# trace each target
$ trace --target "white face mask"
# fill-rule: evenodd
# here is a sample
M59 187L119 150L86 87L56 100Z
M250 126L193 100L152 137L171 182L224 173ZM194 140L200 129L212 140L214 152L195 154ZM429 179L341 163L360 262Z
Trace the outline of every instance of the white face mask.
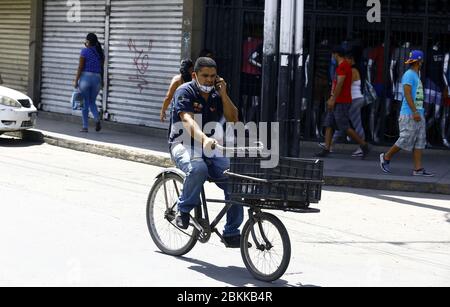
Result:
M197 75L196 76L196 83L198 87L200 90L201 91L208 94L210 93L214 90L214 86L208 86L202 85L199 83Z

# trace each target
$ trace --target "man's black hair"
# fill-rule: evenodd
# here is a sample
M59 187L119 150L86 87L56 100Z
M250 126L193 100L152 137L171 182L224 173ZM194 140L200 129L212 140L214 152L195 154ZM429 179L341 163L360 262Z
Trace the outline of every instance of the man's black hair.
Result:
M337 54L341 57L345 57L347 53L347 51L342 46L338 45L333 47L332 52L333 54Z
M205 57L202 57L198 59L195 64L194 70L197 74L202 68L216 68L217 70L217 65L215 61L213 59Z

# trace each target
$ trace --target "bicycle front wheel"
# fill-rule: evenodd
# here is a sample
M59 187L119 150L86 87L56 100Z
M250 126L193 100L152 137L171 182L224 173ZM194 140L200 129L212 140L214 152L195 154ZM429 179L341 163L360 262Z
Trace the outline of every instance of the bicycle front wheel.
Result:
M155 183L149 195L147 207L147 222L150 234L154 242L161 251L166 254L179 257L184 255L191 251L196 244L199 232L191 226L188 230L182 230L177 227L175 222L176 214L178 210L177 203L182 191L184 180L185 179L174 173L169 173L159 178ZM199 211L194 210L197 216Z
M291 247L289 235L285 227L281 221L273 215L265 213L260 213L247 222L243 229L241 245L241 251L244 263L251 274L258 280L266 282L272 282L281 278L284 274L289 266L291 255Z

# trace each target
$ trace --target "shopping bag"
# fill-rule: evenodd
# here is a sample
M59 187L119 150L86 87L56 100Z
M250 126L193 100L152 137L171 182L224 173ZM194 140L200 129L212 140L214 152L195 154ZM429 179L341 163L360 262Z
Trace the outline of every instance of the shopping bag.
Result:
M72 108L74 111L81 110L83 109L84 103L84 98L79 89L75 89L75 90L72 95L71 100Z

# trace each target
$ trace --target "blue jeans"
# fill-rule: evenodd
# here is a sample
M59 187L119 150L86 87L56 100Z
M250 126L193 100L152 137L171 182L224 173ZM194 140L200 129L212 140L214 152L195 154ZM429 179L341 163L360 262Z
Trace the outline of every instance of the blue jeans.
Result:
M79 86L80 91L84 98L84 104L82 112L83 128L87 129L89 121L89 111L91 111L96 122L100 122L99 115L96 103L96 100L101 88L101 75L99 74L87 72L83 72L80 79Z
M226 179L223 173L230 168L230 160L226 158L215 157L213 158L191 158L194 156L190 148L186 148L180 144L174 146L171 150L172 158L178 168L183 171L186 175L183 191L178 203L179 210L184 213L188 213L201 204L200 195L203 187L208 178L215 180L222 180ZM244 218L244 210L242 206L235 205L230 208L227 214L227 222L223 233L224 237L230 237L240 235L239 227L242 225ZM226 181L217 184L225 193L225 199L229 200L228 187Z

